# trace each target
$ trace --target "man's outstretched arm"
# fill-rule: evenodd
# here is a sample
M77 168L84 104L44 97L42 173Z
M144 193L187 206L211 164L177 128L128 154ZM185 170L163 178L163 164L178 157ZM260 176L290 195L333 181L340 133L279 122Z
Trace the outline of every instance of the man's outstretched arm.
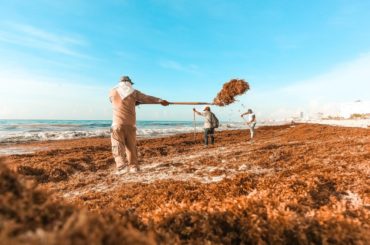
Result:
M141 91L136 91L137 94L136 99L139 105L140 103L155 104L160 104L164 106L168 106L169 104L170 103L166 100L163 100L159 98L152 96L150 96L140 92Z
M194 108L193 107L193 111L197 114L201 116L205 116L200 112L199 112Z

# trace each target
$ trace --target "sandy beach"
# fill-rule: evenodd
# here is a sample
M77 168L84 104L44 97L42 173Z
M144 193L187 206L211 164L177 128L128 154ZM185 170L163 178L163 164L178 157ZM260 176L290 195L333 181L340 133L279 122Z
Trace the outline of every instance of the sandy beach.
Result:
M0 214L0 245L118 245L123 244L214 245L313 245L370 245L370 95L370 13L370 1L237 1L161 0L139 1L51 1L37 0L33 1L3 1L0 8Z
M257 244L300 243L327 243L364 244L369 240L370 212L369 178L370 174L370 130L365 128L350 128L309 124L298 124L258 128L254 145L248 142L248 132L244 130L217 131L215 147L203 148L201 135L185 134L161 138L139 140L139 150L142 172L134 174L114 175L114 162L111 155L109 138L97 138L29 143L16 146L40 150L35 153L3 157L6 167L1 167L2 175L7 174L24 186L17 191L6 186L6 180L1 180L1 193L8 193L8 197L1 200L6 219L7 231L11 236L0 234L10 241L47 241L51 243L60 237L71 243L79 240L94 242L109 234L118 234L109 238L131 239L142 244L167 243ZM26 190L43 194L42 201L22 195L14 194ZM56 210L49 207L57 204L62 207ZM94 227L97 221L101 229Z

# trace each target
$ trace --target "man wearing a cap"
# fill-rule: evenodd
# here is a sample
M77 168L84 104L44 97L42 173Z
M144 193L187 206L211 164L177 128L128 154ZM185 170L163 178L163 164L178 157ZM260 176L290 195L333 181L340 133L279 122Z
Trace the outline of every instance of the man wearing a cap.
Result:
M111 133L112 152L116 163L118 174L128 172L131 170L135 172L140 171L138 160L136 142L136 113L135 106L142 103L151 104L160 104L164 106L169 105L168 101L164 100L144 94L132 87L133 83L128 76L122 76L117 86L112 89L109 94L109 98L112 104L113 114ZM125 163L124 158L124 151L126 154L128 164Z
M206 106L203 110L203 112L198 112L194 107L193 110L194 112L199 115L205 117L204 126L204 142L205 146L208 146L208 136L210 136L212 146L214 143L214 129L212 123L212 114L211 110L209 106Z

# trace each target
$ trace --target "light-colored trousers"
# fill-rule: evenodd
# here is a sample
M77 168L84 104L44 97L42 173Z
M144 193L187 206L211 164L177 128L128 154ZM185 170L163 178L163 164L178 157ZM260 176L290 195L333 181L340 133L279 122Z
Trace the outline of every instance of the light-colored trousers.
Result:
M126 165L125 160L125 154L126 154L128 165L138 165L137 149L136 140L136 127L128 125L122 125L118 126L113 126L111 129L111 135L112 153L116 163L117 168L121 167Z
M251 122L253 123L248 124L250 131L250 138L253 139L255 131L256 122Z

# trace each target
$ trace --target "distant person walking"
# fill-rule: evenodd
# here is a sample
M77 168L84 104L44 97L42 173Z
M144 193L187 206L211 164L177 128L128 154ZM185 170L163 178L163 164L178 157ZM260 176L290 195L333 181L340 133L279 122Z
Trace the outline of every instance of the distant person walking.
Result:
M198 112L194 107L193 109L194 113L198 114L199 115L205 117L204 126L204 142L205 146L208 146L208 139L210 135L211 144L214 145L214 136L215 128L218 128L219 126L219 122L217 118L213 112L212 114L210 107L208 106L206 106L203 111L204 112Z
M249 127L250 131L250 142L253 143L254 133L255 135L256 118L255 113L250 109L249 108L247 112L242 114L241 116L244 120L244 116L247 115L248 115L248 118L246 122Z
M113 117L111 131L111 140L113 157L114 157L117 169L117 174L130 172L130 166L134 172L140 171L137 154L136 137L136 113L135 106L141 103L158 104L165 106L170 105L167 101L141 93L133 88L133 83L128 76L122 76L119 83L110 91L109 96L110 102L112 103ZM125 163L125 151L128 163Z

